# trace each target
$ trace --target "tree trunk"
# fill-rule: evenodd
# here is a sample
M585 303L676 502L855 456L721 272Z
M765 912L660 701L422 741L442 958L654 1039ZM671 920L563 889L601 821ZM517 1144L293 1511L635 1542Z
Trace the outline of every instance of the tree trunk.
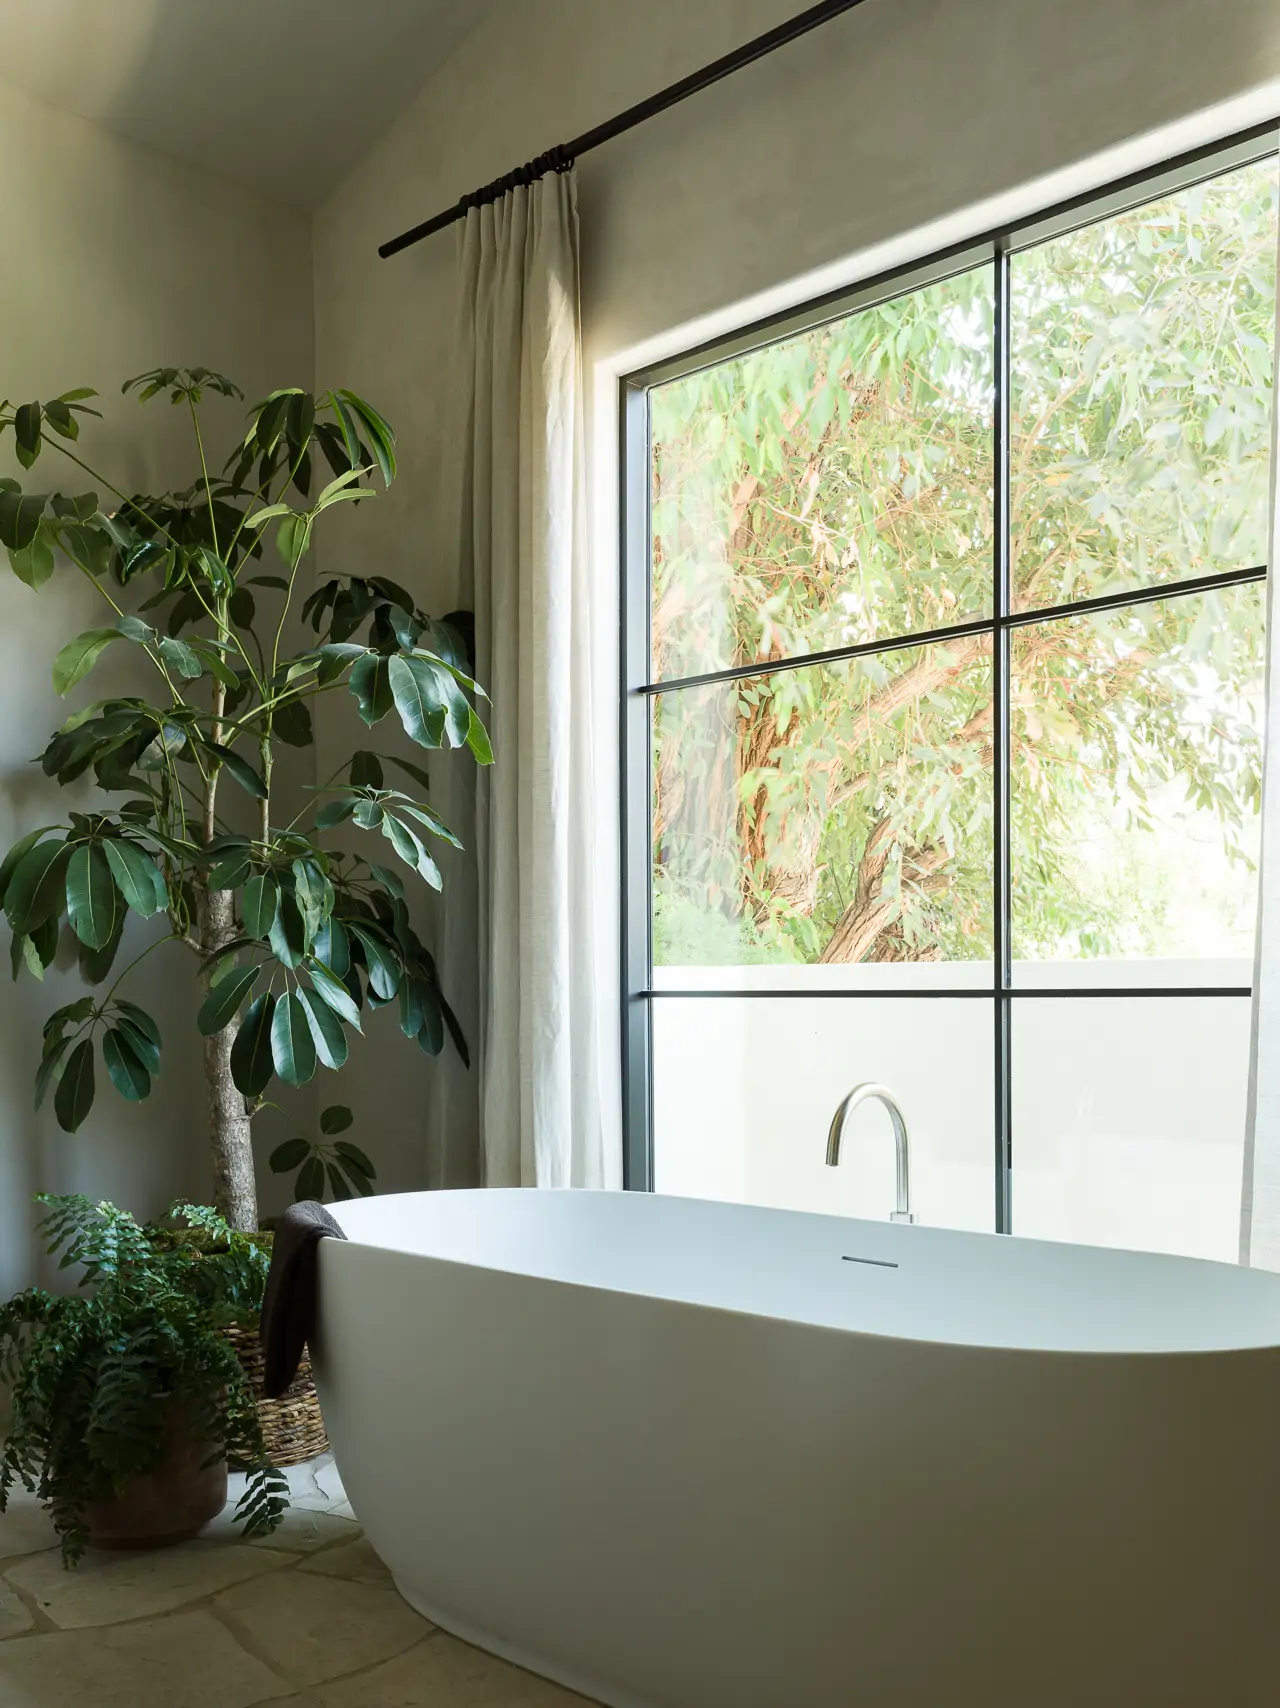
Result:
M204 1065L209 1121L215 1206L235 1230L257 1232L258 1216L250 1118L243 1095L234 1085L230 1061L235 1028L231 1025L204 1040ZM236 935L231 892L208 892L201 887L198 893L198 914L202 956L210 956ZM204 981L206 991L211 981L207 974Z

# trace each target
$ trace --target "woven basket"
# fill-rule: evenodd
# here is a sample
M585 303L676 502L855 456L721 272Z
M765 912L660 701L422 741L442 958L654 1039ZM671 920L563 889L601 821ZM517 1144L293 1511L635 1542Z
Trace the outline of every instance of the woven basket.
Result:
M329 1444L312 1375L309 1356L305 1348L296 1376L281 1399L268 1399L262 1396L264 1357L256 1328L229 1327L224 1331L234 1348L255 1394L258 1414L269 1459L277 1467L288 1467L314 1458L328 1450Z

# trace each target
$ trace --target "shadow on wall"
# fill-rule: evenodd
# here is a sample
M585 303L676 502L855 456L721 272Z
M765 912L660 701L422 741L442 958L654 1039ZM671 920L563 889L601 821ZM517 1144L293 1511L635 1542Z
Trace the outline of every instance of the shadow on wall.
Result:
M66 68L71 54L95 69L89 86L74 92L77 112L185 162L302 206L314 206L489 9L485 0L362 0L359 30L352 30L350 0L303 0L264 6L261 0L221 0L209 7L171 0L29 0L3 9L10 15L0 21L0 60L7 78L55 106L67 100ZM307 119L289 92L305 89Z

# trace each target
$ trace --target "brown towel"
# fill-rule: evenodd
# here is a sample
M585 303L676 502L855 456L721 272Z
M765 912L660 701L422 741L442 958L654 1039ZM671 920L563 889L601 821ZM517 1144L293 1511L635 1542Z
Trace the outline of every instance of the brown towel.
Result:
M305 1201L292 1205L281 1218L275 1231L270 1268L260 1318L260 1336L264 1357L263 1395L273 1399L282 1397L297 1372L303 1349L315 1329L317 1302L317 1245L323 1237L346 1240L341 1227L319 1202Z

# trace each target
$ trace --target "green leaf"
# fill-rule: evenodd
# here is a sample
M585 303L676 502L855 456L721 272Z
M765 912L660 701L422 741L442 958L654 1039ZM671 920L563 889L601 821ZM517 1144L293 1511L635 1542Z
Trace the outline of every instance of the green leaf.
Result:
M121 838L111 838L104 842L103 847L115 881L128 906L144 917L150 917L167 907L169 899L163 875L155 863L133 843Z
M316 816L316 826L318 830L331 829L351 818L357 804L357 798L353 796L342 796L325 802L318 810Z
M103 1039L103 1058L112 1082L120 1094L129 1101L143 1101L150 1095L152 1084L150 1074L135 1053L127 1036L122 1030L113 1028L107 1031Z
M318 1156L312 1155L300 1171L295 1186L295 1202L323 1199L325 1176L323 1162Z
M337 394L349 408L359 416L365 427L368 439L386 486L390 485L396 474L396 462L394 452L395 434L383 417L365 401L349 390L343 389Z
M67 872L66 887L69 917L76 934L89 949L104 949L115 934L121 921L123 899L116 887L111 867L99 842L78 845L71 856Z
M61 1075L63 1059L74 1041L70 1038L61 1038L47 1052L41 1062L35 1078L34 1095L34 1107L37 1111L42 1107L50 1087Z
M382 865L371 863L370 868L371 873L378 882L396 898L403 900L405 896L405 890L404 885L398 873Z
M94 1048L92 1039L85 1039L75 1046L68 1059L58 1084L54 1105L59 1126L65 1131L75 1133L91 1110L95 1094Z
M269 792L261 775L239 755L223 745L206 739L202 744L220 760L230 775L254 798L266 801L269 797Z
M246 854L237 852L216 863L208 874L207 886L211 892L231 891L239 888L248 881L252 869L250 860Z
M313 957L308 960L307 967L316 991L331 1009L358 1030L362 1030L360 1010L344 983L319 961Z
M272 951L283 966L291 970L297 967L307 952L308 942L305 921L294 897L287 889L281 889L277 913L268 934L268 941Z
M27 834L12 845L0 866L0 907L4 904L11 880L18 865L48 831L58 827L50 825L44 825Z
M5 897L5 911L14 932L29 934L44 921L61 913L65 897L65 880L71 849L66 842L45 842L37 845L20 860L12 874Z
M244 930L249 937L260 940L268 938L275 923L278 909L279 889L275 879L269 873L252 877L245 886L242 908Z
M18 406L15 414L14 423L17 458L22 467L29 468L38 457L41 446L42 409L38 401Z
M14 489L0 488L0 542L12 552L22 552L31 545L36 536L48 499L48 494L26 494Z
M349 1048L345 1032L336 1012L313 990L302 988L297 994L304 1007L318 1058L323 1067L333 1070L341 1068L347 1060Z
M383 823L383 832L391 842L400 858L416 870L429 885L438 891L442 889L442 880L439 870L416 833L388 814Z
M245 998L256 983L262 969L259 965L246 968L235 968L225 973L211 988L197 1016L197 1027L203 1036L213 1036L228 1026L239 1011Z
M424 995L426 988L422 982L416 978L406 977L402 982L399 993L400 1019L401 1030L406 1038L415 1039L422 1028L424 1017Z
M320 1115L319 1123L320 1131L329 1137L347 1130L352 1126L354 1118L351 1110L347 1106L334 1105L326 1108Z
M243 525L246 532L259 530L269 521L282 516L289 516L294 514L290 506L284 503L275 503L260 510L247 517ZM253 578L257 580L264 580L268 578Z
M446 703L436 669L424 660L414 657L394 656L389 663L389 679L397 710L406 733L418 744L428 748L438 748L441 744L446 722Z
M330 915L323 923L316 935L313 954L341 979L351 963L349 941L345 927Z
M102 628L85 631L61 649L54 662L52 674L54 689L60 696L64 695L90 672L107 646L122 637L119 630Z
M299 699L289 699L278 705L272 713L272 728L279 739L289 745L300 748L310 745L313 740L313 731L311 713L305 702Z
M387 761L403 771L421 786L424 791L431 792L431 780L426 770L413 763L395 755L386 755Z
M276 533L276 542L278 553L291 570L298 564L308 548L311 522L306 515L290 514L281 521Z
M364 948L369 975L370 986L377 995L386 1001L396 996L401 978L401 970L392 951L369 931L351 922L348 928Z
M423 824L434 835L461 850L464 846L462 842L432 809L408 802L395 802L395 812L402 814L407 814Z
M348 775L351 786L378 789L383 788L384 776L383 768L379 755L363 750L357 750L353 755L350 763Z
M166 667L187 680L195 680L201 676L203 668L199 657L185 641L171 637L165 637L158 641L158 650Z
M132 1022L142 1034L150 1040L158 1051L162 1046L162 1035L154 1019L142 1008L130 1001L117 998L115 1007Z
M15 575L28 586L36 590L51 578L55 567L55 556L53 540L48 524L42 520L31 543L22 551L9 550L10 563Z
M287 1085L298 1086L307 1083L315 1074L317 1062L316 1051L305 1007L293 992L289 992L277 1003L271 1029L271 1047L276 1073Z
M338 1141L333 1147L344 1163L354 1168L369 1179L376 1179L376 1169L365 1153L349 1141Z
M269 991L255 998L241 1023L231 1054L231 1070L234 1083L246 1097L260 1097L272 1077L273 1063L271 1038L276 999Z
M117 1029L134 1053L153 1079L159 1076L161 1067L160 1050L150 1037L144 1035L134 1022L121 1015Z
M383 656L366 652L352 668L349 681L350 690L357 700L359 715L367 725L372 726L386 716L394 702L388 659Z
M269 1156L269 1165L273 1172L281 1173L290 1171L302 1164L312 1152L312 1146L305 1138L295 1137L285 1141L274 1149Z
M116 928L108 942L99 949L92 949L82 943L78 943L78 961L80 972L85 981L93 985L101 984L111 971L121 942L127 910L120 908Z
M466 744L479 764L487 767L493 763L494 757L489 737L484 725L473 708L470 707L466 737Z
M443 1048L444 1039L443 1018L438 1005L433 1001L429 1001L425 1004L423 1026L416 1039L423 1052L434 1058L439 1056Z

